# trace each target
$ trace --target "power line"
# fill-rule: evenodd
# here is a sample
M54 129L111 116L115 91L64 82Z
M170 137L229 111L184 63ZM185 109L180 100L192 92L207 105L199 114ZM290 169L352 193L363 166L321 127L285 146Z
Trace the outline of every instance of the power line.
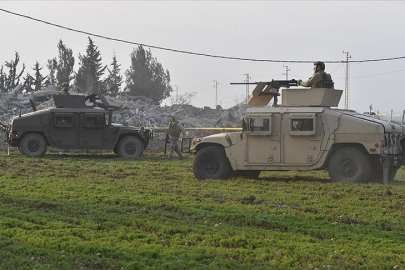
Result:
M192 88L199 88L204 87L206 86L202 86L196 87L196 85L202 85L211 84L211 81L207 81L203 82L190 84L182 84L183 88L185 86L189 87L190 86L195 86Z
M260 77L272 77L279 76L279 74L264 74L266 75L260 74L262 75L254 74L250 74L251 76Z
M203 82L191 84L181 84L182 87L193 88L205 88L207 84L211 84L211 81L205 81L207 82ZM231 77L233 78L221 79L217 81L219 82L223 82L231 80L242 77L244 75L238 75L240 76ZM202 85L200 86L195 86L197 85ZM190 87L191 86L193 87Z
M399 71L385 72L387 73L374 74L370 75L358 76L352 76L349 78L361 78L370 77L379 76L391 74L395 73L404 72L405 70L397 70Z
M221 82L231 80L242 77L244 75L240 75L238 76L226 79L224 79L218 80Z
M342 63L340 64L331 72L329 73L332 74L343 65Z
M293 75L299 78L300 77L304 77L306 76L301 76L296 74L292 71L290 71Z
M316 61L302 60L280 60L262 59L246 58L225 56L194 52L168 48L158 46L150 45L142 43L129 41L121 39L114 38L79 30L56 24L42 20L38 19L25 15L13 12L0 8L0 12L1 11L17 16L32 20L53 26L74 32L85 34L87 35L105 39L135 45L139 45L150 48L180 53L215 58L231 60L249 61L258 62L284 63L313 63ZM389 61L396 60L405 59L405 56L398 57L386 58L375 59L359 60L349 61L349 63L359 63L372 62ZM339 60L335 61L322 61L328 63L347 63L347 61Z

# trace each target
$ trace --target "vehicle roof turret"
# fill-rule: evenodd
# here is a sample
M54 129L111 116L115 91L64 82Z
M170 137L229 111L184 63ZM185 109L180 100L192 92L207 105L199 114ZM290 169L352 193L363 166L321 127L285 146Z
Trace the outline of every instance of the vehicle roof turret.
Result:
M343 90L338 90L326 88L314 88L306 89L290 88L288 89L282 89L282 105L287 106L310 106L333 107L337 107L343 92Z
M53 99L55 104L55 107L60 108L85 108L87 107L85 103L85 96L81 95L53 95Z
M103 96L101 92L97 91L93 91L93 93L89 95L86 96L82 95L53 95L54 103L55 103L55 107L60 108L87 108L97 106L106 109L111 107L111 106L104 96ZM93 106L90 106L86 104L87 99L88 100L93 103ZM102 103L96 102L98 98Z

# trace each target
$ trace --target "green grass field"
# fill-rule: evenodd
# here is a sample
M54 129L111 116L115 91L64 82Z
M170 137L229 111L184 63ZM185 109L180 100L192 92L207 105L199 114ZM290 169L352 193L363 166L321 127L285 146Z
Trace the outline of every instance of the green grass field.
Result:
M187 155L185 159L168 161L163 154L146 154L137 161L124 160L109 154L86 155L70 154L48 154L43 158L28 158L13 152L10 156L0 154L0 269L405 269L405 170L400 169L394 182L390 185L374 184L347 184L331 182L326 172L263 172L258 181L239 178L226 181L215 180L197 181L192 172L192 156Z

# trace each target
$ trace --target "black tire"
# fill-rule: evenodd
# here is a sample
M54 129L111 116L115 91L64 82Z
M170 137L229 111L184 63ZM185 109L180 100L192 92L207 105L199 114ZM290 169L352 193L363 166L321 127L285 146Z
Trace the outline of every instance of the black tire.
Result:
M240 171L235 171L232 173L232 177L241 177L249 179L258 179L261 172L260 170L242 170Z
M123 158L129 159L133 159L141 157L143 154L144 147L140 139L132 136L128 136L130 137L125 137L119 141L119 142L116 148L116 151L119 156Z
M47 143L45 139L42 135L35 133L30 133L23 137L23 138L20 143L19 149L23 155L24 155L32 157L40 157L44 156L47 150Z
M211 179L223 179L225 180L230 178L232 171L230 163L226 155L224 150L218 147L214 146L208 146L198 151L194 158L193 165L193 169L195 177L200 180Z
M341 149L334 153L329 162L328 166L328 170L330 178L334 181L346 182L351 183L361 183L369 181L371 170L371 164L368 156L363 152L355 148L350 147L346 147Z

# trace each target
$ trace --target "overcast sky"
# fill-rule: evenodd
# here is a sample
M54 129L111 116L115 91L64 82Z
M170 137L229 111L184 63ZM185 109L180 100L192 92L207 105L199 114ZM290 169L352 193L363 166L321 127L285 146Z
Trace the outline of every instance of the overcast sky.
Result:
M302 61L344 61L346 56L343 51L349 52L353 61L399 57L405 56L405 1L225 1L46 1L0 1L0 8L74 29L133 42L173 49L214 55L258 59ZM313 74L313 63L280 63L228 60L166 51L151 48L152 55L170 72L173 88L179 87L178 93L197 92L191 104L200 107L206 106L215 107L215 80L218 84L218 103L226 108L245 98L245 86L230 86L229 82L244 82L248 73L251 81L268 81L272 79L286 79L286 65L289 79L307 79ZM62 29L0 11L0 65L14 59L14 52L20 53L20 59L30 71L36 61L45 66L47 60L57 56L57 44L61 38L68 48L72 49L76 60L75 68L78 68L78 53L84 54L88 41L88 35ZM392 109L399 115L405 108L405 59L396 60L349 64L349 108L361 112L367 111L371 103L375 111L388 112ZM110 65L114 51L123 71L130 67L130 54L137 46L95 37L91 37L101 52L103 64ZM331 73L337 89L345 89L345 63L326 63L326 72ZM344 108L344 96L338 108Z

